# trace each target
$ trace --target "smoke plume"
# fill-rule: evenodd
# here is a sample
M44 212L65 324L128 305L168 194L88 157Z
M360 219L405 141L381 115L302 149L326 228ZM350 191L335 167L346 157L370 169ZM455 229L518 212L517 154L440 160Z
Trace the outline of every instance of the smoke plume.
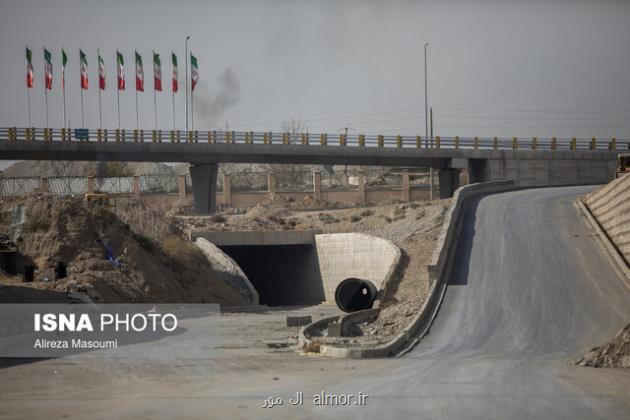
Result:
M237 76L231 68L226 68L217 78L216 88L211 90L205 82L200 81L198 88L199 94L195 89L195 118L199 123L201 129L217 129L221 118L227 108L236 105L239 99L240 87Z

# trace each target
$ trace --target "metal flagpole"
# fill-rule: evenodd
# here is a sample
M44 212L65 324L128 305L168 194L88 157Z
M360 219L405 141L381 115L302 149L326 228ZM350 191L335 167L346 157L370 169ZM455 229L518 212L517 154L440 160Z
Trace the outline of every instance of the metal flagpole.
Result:
M185 77L186 81L185 86L185 121L185 129L187 133L188 131L188 76L188 40L190 39L190 35L186 37L185 46Z
M120 90L119 79L121 75L118 74L119 70L118 55L119 53L117 49L116 51L116 55L117 75L117 90L116 88L117 94L117 128L120 129Z
M102 129L102 115L101 94L101 90L100 83L101 73L100 75L101 66L100 59L101 61L100 52L100 48L97 48L97 55L99 78L98 92L99 108L99 128Z
M65 88L65 67L63 71L62 84L62 91L63 111L63 128L67 128L66 123L67 125L66 118L66 107Z
M139 129L139 121L138 104L138 87L136 86L135 94L136 108L136 115L137 129ZM137 78L137 75L136 76Z
M154 77L154 112L155 130L157 130L157 111L156 92L156 87L155 82L156 84L155 77L156 79L155 68L155 51L153 51L153 57Z
M48 90L45 85L44 87L45 93L45 114L46 128L48 128L49 127L48 116L47 96L47 90Z
M191 130L194 130L194 95L192 89L192 85L191 88L191 105L190 103L191 109Z
M47 96L47 90L48 90L45 86L45 112L46 128L48 128L49 127L48 116Z
M45 99L45 116L46 128L50 127L49 126L48 114L47 97L47 88L46 83L44 83ZM46 67L46 57L44 60L44 70L45 78L47 77L46 74L47 74ZM45 47L44 46L44 51L46 51Z
M31 125L31 121L30 104L30 89L27 84L26 88L27 94L27 113L28 127L32 126Z
M172 102L173 120L173 130L175 130L175 92L172 92Z
M81 97L81 127L84 128L84 115L83 98L83 88L81 85L80 89Z
M117 119L118 127L116 128L120 129L120 89L117 85Z

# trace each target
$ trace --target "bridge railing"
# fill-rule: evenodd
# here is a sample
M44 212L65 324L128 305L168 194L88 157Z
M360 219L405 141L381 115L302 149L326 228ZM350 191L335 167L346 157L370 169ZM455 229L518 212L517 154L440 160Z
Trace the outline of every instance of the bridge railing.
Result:
M205 143L255 145L292 145L342 147L371 147L437 149L521 150L630 150L630 140L611 138L536 138L500 137L485 138L479 137L448 137L436 136L431 139L420 136L349 134L298 133L239 131L197 131L165 130L87 129L0 127L0 140L12 141L77 142L120 142L185 143Z

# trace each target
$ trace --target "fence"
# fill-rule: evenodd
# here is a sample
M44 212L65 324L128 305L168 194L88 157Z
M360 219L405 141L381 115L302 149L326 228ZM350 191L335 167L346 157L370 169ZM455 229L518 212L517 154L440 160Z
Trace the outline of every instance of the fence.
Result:
M348 203L375 203L390 199L404 201L429 199L430 194L429 189L428 174L403 171L396 173L377 171L330 173L300 171L279 173L249 172L226 174L218 177L216 188L217 196L217 204L227 207L247 207L255 205L274 195L293 200L303 200L308 197L317 201ZM31 178L0 178L0 196L7 197L35 193L44 193L60 195L79 195L87 193L105 193L111 195L168 195L183 198L190 192L191 184L189 175L144 175L129 177L105 178L89 177L85 178L69 177ZM411 179L417 180L412 186Z
M630 149L629 139L565 138L539 138L495 137L490 138L470 137L448 137L436 136L431 139L419 136L349 134L329 135L325 133L316 134L306 133L295 134L272 132L213 131L147 130L68 129L40 128L2 127L0 131L0 140L15 141L68 141L91 142L110 142L197 143L285 145L358 147L388 147L411 148L452 149L511 150L613 150Z

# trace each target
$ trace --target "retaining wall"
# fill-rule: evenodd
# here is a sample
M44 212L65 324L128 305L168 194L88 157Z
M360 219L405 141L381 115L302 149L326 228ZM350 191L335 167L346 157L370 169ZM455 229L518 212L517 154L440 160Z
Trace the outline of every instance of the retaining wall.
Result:
M320 234L315 236L317 255L326 301L335 302L334 294L338 284L346 278L353 277L371 281L378 290L382 290L386 283L390 279L400 260L401 252L397 246L388 240L361 233L342 233L338 234Z
M630 265L630 173L620 177L587 195L584 199L584 202L595 219L617 250L623 257L627 266Z

